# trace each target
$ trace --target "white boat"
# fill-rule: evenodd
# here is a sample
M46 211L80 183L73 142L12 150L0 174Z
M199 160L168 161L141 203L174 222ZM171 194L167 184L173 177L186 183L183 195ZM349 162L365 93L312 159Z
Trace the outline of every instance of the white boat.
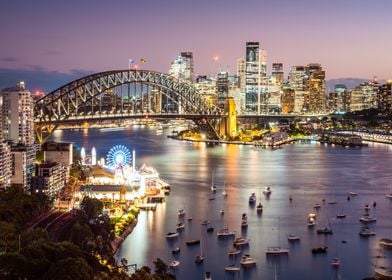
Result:
M256 265L256 260L252 259L249 254L247 254L243 256L242 257L240 261L240 264L244 267L250 267Z
M210 272L206 272L205 275L205 280L212 280L212 277Z
M351 191L347 193L351 196L357 196L358 194L358 193Z
M263 205L260 203L262 202L258 203L258 205L256 207L257 212L259 212L259 213L263 211Z
M171 260L170 266L171 268L175 268L179 266L180 265L180 261L174 260L172 262Z
M250 240L248 239L242 238L244 237L239 237L238 239L237 237L233 243L233 246L236 247L241 246L248 245Z
M317 209L321 208L321 204L320 203L316 203L313 207L313 208Z
M184 209L180 209L178 212L178 216L184 216L186 213Z
M224 185L222 193L223 196L227 196L228 195L226 189L225 182Z
M272 191L270 187L269 188L268 186L264 188L263 193L266 195L270 195Z
M316 225L316 223L315 218L309 217L308 220L308 224L307 222L308 227L312 227Z
M248 222L246 220L242 220L241 224L241 228L245 229L246 228L248 227Z
M179 234L178 232L170 232L166 234L166 238L170 239L175 238L177 238Z
M240 268L235 266L234 264L230 264L232 265L227 265L229 266L225 267L225 271L230 272L239 272L240 270Z
M215 184L214 183L214 172L212 172L211 184L210 188L212 192L216 192L217 188Z
M379 266L374 269L374 272L377 277L382 277L376 279L392 279L392 269L383 266Z
M372 231L368 228L362 228L359 233L360 236L365 237L376 235L376 232Z
M275 246L267 247L266 254L269 255L284 255L289 253L289 250L284 248L281 248L280 239L280 219L279 217L278 228L278 238L279 246Z
M229 256L233 256L237 255L241 253L241 250L237 248L234 248L230 250L228 254Z
M277 247L268 247L266 251L266 254L269 255L284 255L289 253L289 250L287 249L282 248L279 246L275 246Z
M392 249L392 239L383 238L385 239L380 239L379 244L380 245L386 248L391 249Z
M224 215L225 212L224 209L221 209L220 212L221 215Z
M290 234L288 236L288 241L299 241L300 239L300 237L298 235Z
M340 264L340 259L336 257L334 258L333 258L331 262L331 266L335 267L339 267L341 263Z
M181 230L181 229L185 228L185 224L181 222L177 224L177 230Z
M196 256L195 261L195 263L199 264L203 262L204 260L203 252L203 248L202 239L200 241L200 255Z
M235 236L236 232L235 231L231 231L227 229L229 228L223 228L225 229L221 229L218 233L217 231L217 236L220 237L222 237Z
M369 223L376 222L377 219L374 217L369 216L371 215L366 214L364 215L360 218L360 221L363 223Z
M201 225L207 225L211 223L210 221L206 220L202 222Z

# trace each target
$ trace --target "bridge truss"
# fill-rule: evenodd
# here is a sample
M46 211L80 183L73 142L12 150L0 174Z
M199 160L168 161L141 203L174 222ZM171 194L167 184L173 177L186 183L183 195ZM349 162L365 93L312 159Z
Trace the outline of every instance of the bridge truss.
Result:
M46 137L59 125L68 122L79 122L95 120L102 120L141 117L145 116L180 117L196 119L220 117L222 113L209 99L201 96L194 86L190 84L163 73L145 70L118 70L98 73L87 76L69 83L46 95L37 101L35 107L35 118L37 137L40 143L44 142Z

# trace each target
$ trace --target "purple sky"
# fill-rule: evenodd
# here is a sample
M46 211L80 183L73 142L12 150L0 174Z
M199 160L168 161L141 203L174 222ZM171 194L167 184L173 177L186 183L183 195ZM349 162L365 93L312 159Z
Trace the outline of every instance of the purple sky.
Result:
M327 79L342 77L370 78L375 75L382 79L392 78L392 0L386 0L241 0L114 0L68 0L64 1L42 0L13 0L0 2L0 69L37 69L47 71L69 72L75 70L98 71L127 68L128 58L138 59L143 58L148 61L142 68L167 72L170 63L180 51L193 51L195 61L195 73L207 74L221 67L235 73L237 58L244 56L245 41L259 41L268 53L268 72L272 62L283 62L286 74L290 66L317 62L321 63L327 72ZM220 56L219 65L213 63L212 56Z

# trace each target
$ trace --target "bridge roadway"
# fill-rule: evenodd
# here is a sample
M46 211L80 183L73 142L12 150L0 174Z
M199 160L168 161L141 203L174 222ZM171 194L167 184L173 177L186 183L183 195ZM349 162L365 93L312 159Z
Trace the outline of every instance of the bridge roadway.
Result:
M48 124L52 124L56 125L70 123L76 123L94 121L120 120L125 119L141 119L145 118L156 119L183 119L196 120L205 119L209 120L214 119L219 119L225 116L224 115L212 114L189 114L169 113L130 113L126 112L124 113L102 114L70 116L66 119L62 120L54 120L44 123ZM279 114L271 114L255 115L248 114L244 115L237 115L237 119L241 120L252 119L272 119L277 120L284 119L307 118L322 117L327 116L327 114L307 115ZM38 123L40 122L37 118L36 121Z

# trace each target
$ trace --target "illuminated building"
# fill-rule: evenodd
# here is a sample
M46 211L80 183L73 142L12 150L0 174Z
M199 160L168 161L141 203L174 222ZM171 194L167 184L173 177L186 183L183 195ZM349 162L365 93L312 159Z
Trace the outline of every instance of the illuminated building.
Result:
M30 191L31 183L32 176L34 176L35 170L36 150L35 146L31 145L28 146L19 144L11 146L12 158L12 172L11 183L12 185L21 186L24 190L28 192Z
M216 81L210 78L207 78L207 76L198 76L196 80L195 87L198 91L200 95L204 97L208 100L213 104L218 105L218 102L216 90Z
M284 80L283 63L272 63L272 70L271 77L275 86L281 87L283 84Z
M303 111L304 104L303 103L303 98L304 94L308 92L308 85L307 80L308 78L306 68L305 66L292 66L289 75L289 81L290 87L294 92L295 104L294 108L294 112L299 113Z
M192 52L181 52L181 54L172 62L170 67L169 74L170 75L181 80L191 83L193 82L193 56Z
M378 89L378 85L371 83L362 83L362 84L352 89L351 93L350 106L350 111L357 111L366 109L375 108L377 107L377 101L376 96Z
M0 94L2 97L2 122L3 138L11 141L16 144L31 145L35 144L34 121L34 102L32 97L30 91L26 90L25 87L24 82L21 82L15 87L3 89Z
M307 69L308 83L308 93L304 97L304 106L303 110L307 112L316 113L324 113L325 111L325 71L323 71L320 64L308 64L306 68Z
M62 143L58 142L48 141L50 142L45 142L42 146L42 150L44 154L44 161L47 162L54 162L63 164L64 167L66 171L66 181L68 182L71 166L73 162L73 150L72 143L60 142ZM82 162L84 162L83 157L82 158Z
M245 81L245 95L246 111L250 113L255 113L259 114L262 112L267 112L268 96L267 87L268 81L267 77L266 60L267 55L265 50L260 49L259 42L246 42L246 58Z
M384 113L390 115L392 114L392 80L389 80L387 83L380 86L378 92L378 100L377 98L378 108Z
M54 197L58 195L60 191L64 188L66 182L67 172L65 167L62 163L52 162L46 162L36 166L36 176L32 177L32 182L31 193L42 193L47 195L50 197Z
M238 102L236 99L237 108L240 108L238 112L245 112L246 102L246 93L245 95L246 87L246 62L244 58L241 58L237 60L237 73L240 92L240 96L238 98Z
M346 86L342 84L337 84L334 91L328 94L327 103L327 111L329 112L342 113L350 111L350 91L348 91Z
M11 185L12 167L12 156L11 149L7 142L0 139L0 189L6 188L10 186Z
M295 111L295 92L293 89L289 88L284 88L283 91L281 103L281 113L284 114L294 113Z

